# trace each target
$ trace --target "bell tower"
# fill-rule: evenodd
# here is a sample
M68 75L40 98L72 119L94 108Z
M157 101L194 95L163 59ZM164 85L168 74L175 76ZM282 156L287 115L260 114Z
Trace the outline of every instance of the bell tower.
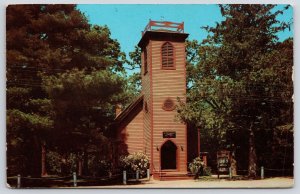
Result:
M142 37L138 45L142 51L142 68L141 72L142 82L142 93L144 97L143 113L144 111L143 130L145 150L150 159L151 172L154 174L160 171L164 171L187 172L187 126L176 119L176 111L177 97L184 101L186 100L186 60L185 41L188 36L184 31L184 23L179 23L155 21L150 21L142 33Z

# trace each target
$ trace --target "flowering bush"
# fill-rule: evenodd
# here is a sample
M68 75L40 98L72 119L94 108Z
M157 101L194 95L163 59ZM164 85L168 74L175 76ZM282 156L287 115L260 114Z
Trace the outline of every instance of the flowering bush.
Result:
M200 176L211 176L211 168L204 165L204 162L199 158L201 157L199 157L195 158L189 165L189 168L192 173L195 174L195 179L199 177Z
M126 170L132 173L136 172L138 170L142 176L143 175L146 174L147 168L148 170L150 163L149 165L149 160L148 156L141 152L135 152L135 153L127 155L128 156L122 156L120 159L121 164L124 170Z
M201 157L198 157L194 159L193 162L190 163L189 166L190 171L194 174L198 173L201 167L203 168L204 166L204 162L199 158Z

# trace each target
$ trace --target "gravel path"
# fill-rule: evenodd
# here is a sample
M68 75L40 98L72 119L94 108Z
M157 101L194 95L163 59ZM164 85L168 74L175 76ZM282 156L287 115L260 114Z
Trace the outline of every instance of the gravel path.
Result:
M132 185L121 185L107 186L87 187L90 188L289 188L293 187L294 183L294 179L292 178L278 177L280 178L269 178L262 180L231 180L223 179L217 180L219 179L209 180L185 180L163 181L158 181L156 180L146 181L140 184Z

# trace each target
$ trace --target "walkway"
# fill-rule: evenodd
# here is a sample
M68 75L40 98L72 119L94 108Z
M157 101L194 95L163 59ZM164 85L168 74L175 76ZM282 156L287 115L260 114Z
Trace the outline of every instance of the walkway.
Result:
M84 187L87 188L289 188L293 187L294 182L294 178L282 177L276 178L267 178L263 180L233 180L223 179L201 180L186 180L164 181L158 181L156 180L146 181L140 184L132 185L120 185L106 186Z

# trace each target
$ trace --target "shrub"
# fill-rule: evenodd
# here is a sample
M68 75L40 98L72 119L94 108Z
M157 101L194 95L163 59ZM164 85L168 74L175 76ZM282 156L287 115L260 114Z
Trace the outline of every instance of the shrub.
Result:
M61 173L61 155L57 152L49 150L46 155L47 172L49 174L54 175L52 174L56 175L60 175Z
M200 176L211 176L211 168L204 165L204 162L199 158L201 157L199 157L195 158L189 165L189 168L192 173L195 174L195 178L198 178Z
M121 164L123 169L129 172L129 173L133 173L137 171L137 170L139 171L141 175L145 175L147 170L148 169L150 165L148 156L141 152L135 152L135 153L127 155L128 156L122 156L120 159Z
M100 160L98 163L99 167L98 165L98 171L99 175L107 175L105 176L109 175L109 173L111 170L111 162L110 162L106 160Z
M201 167L203 168L204 166L204 162L199 158L201 157L198 157L194 159L193 162L190 163L189 166L190 171L194 174L198 173Z
M88 169L89 175L102 177L104 176L108 176L110 171L111 171L111 162L107 160L103 159L102 160L97 157L93 155L90 155L88 159Z
M203 168L203 176L211 176L212 175L211 168L206 166Z

